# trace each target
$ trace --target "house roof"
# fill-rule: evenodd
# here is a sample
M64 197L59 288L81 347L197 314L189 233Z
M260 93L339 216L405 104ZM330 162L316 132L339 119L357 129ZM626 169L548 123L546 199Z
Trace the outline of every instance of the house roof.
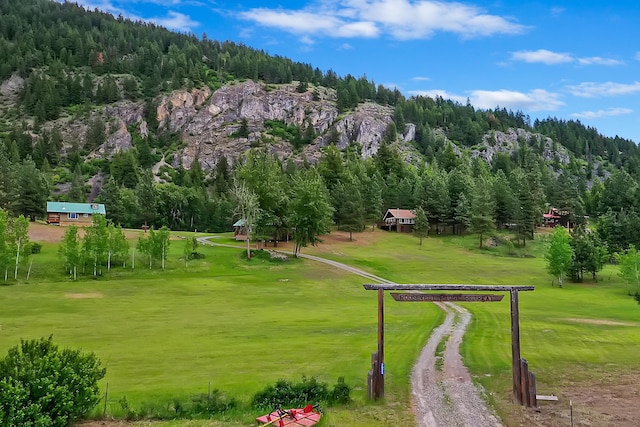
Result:
M97 203L82 203L60 202L47 202L47 213L62 213L66 212L70 213L89 214L101 214L105 215L106 213L105 205Z
M398 219L402 218L403 219L414 219L416 216L414 212L410 210L404 209L388 209L384 216L384 219L391 217L398 218Z
M233 227L243 227L245 225L245 221L242 219L241 219L237 221L233 224Z

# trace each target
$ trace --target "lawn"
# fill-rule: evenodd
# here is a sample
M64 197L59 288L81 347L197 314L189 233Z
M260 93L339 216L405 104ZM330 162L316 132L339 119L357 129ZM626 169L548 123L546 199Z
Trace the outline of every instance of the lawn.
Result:
M47 243L36 257L30 282L0 288L3 311L0 317L0 355L21 339L52 335L57 343L96 352L108 370L102 389L109 383L108 414L122 415L120 400L124 395L133 406L187 397L216 388L246 403L254 393L279 379L299 380L304 374L332 384L341 376L354 388L352 406L329 408L324 426L411 425L409 378L411 366L433 327L444 317L432 303L399 304L387 296L385 317L386 382L387 398L383 405L366 403L366 375L376 343L376 293L364 291L361 284L369 281L311 261L299 260L277 263L257 259L247 262L239 249L205 247L203 260L193 261L185 270L180 239L172 242L167 271L120 268L96 280L85 278L74 283L61 274L54 244ZM416 238L404 234L370 231L356 235L351 243L344 233L334 233L317 247L304 248L302 252L337 260L399 283L450 283L535 285L536 291L520 293L522 354L538 377L538 392L577 400L581 391L625 376L640 379L640 333L640 307L628 295L613 266L607 267L598 283L566 284L562 289L551 286L551 279L545 272L543 241L538 240L517 251L518 257L508 255L502 247L478 250L475 236L426 238L421 248ZM500 303L464 303L474 316L462 347L464 359L476 380L487 389L491 401L508 425L537 424L531 413L524 413L510 403L510 338L508 297ZM593 416L597 404L576 413L605 425L628 425ZM237 425L249 424L256 413L248 411L233 415ZM566 418L558 406L543 408L543 413L557 416L545 426ZM215 426L215 422L184 422L183 426ZM216 240L230 243L227 235Z
M411 366L430 331L443 317L434 306L390 307L390 318L387 324L387 342L395 349L387 354L387 388L390 401L402 402L399 410L391 413L381 405L364 405L370 355L376 348L376 294L362 290L362 279L320 264L298 260L275 263L258 259L247 262L239 249L201 247L204 260L192 261L187 270L179 259L183 243L172 241L167 271L148 270L138 261L136 271L119 268L96 280L86 277L76 282L66 279L60 272L54 244L45 244L42 253L35 258L33 274L28 283L0 287L3 310L0 320L0 355L23 339L52 335L57 344L95 352L107 368L107 375L101 386L102 391L109 384L107 414L122 416L121 398L125 396L132 407L161 404L207 392L210 386L247 403L256 392L280 379L299 381L303 375L316 377L332 386L341 376L354 388L354 408L331 409L325 425L373 425L383 418L402 423L410 419L407 384ZM240 420L251 421L256 413L239 414Z

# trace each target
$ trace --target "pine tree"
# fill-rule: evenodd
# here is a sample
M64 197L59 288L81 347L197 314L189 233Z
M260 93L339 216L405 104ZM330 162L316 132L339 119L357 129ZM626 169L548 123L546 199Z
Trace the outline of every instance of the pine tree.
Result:
M423 239L428 236L429 228L429 224L427 216L422 207L418 207L415 211L415 223L413 229L413 233L418 237L420 242L420 246L422 247Z

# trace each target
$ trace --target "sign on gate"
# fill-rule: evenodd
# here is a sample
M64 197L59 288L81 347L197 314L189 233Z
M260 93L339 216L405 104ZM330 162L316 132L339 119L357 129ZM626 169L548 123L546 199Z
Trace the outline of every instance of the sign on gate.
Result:
M435 294L413 293L392 293L391 294L394 300L402 302L423 302L427 301L430 302L498 302L503 299L504 295L488 294Z

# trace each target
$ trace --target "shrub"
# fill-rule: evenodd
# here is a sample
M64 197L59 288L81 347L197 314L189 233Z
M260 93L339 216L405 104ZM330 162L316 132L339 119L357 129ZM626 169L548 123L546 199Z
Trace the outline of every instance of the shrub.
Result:
M255 395L252 402L253 406L260 409L267 410L279 407L287 408L296 407L302 407L310 403L317 404L324 402L331 404L345 404L351 401L350 395L351 389L345 382L343 377L340 377L334 386L333 390L329 390L327 383L317 381L314 377L308 378L303 376L302 381L297 383L284 380L280 380L274 385L267 386L266 388Z
M239 403L234 399L228 397L218 390L214 390L209 394L203 394L193 397L192 400L193 405L191 411L193 417L208 417L212 415L226 412L237 407Z
M40 243L35 242L31 242L30 245L31 254L38 254L40 253L42 248L42 244Z
M351 400L350 395L351 387L345 383L344 377L339 377L333 389L330 393L329 398L329 402L332 404L348 404Z
M313 377L309 378L303 377L301 382L297 383L284 380L277 381L275 385L268 386L263 390L254 396L252 404L254 407L267 410L279 407L299 407L304 406L310 402L318 403L323 402L328 400L329 392L327 384L319 382Z
M64 349L60 351L50 338L27 341L22 340L20 345L10 349L6 357L0 361L0 425L15 426L31 425L36 426L69 426L73 421L83 418L99 402L97 382L104 377L106 371L93 353L82 353L78 350Z

